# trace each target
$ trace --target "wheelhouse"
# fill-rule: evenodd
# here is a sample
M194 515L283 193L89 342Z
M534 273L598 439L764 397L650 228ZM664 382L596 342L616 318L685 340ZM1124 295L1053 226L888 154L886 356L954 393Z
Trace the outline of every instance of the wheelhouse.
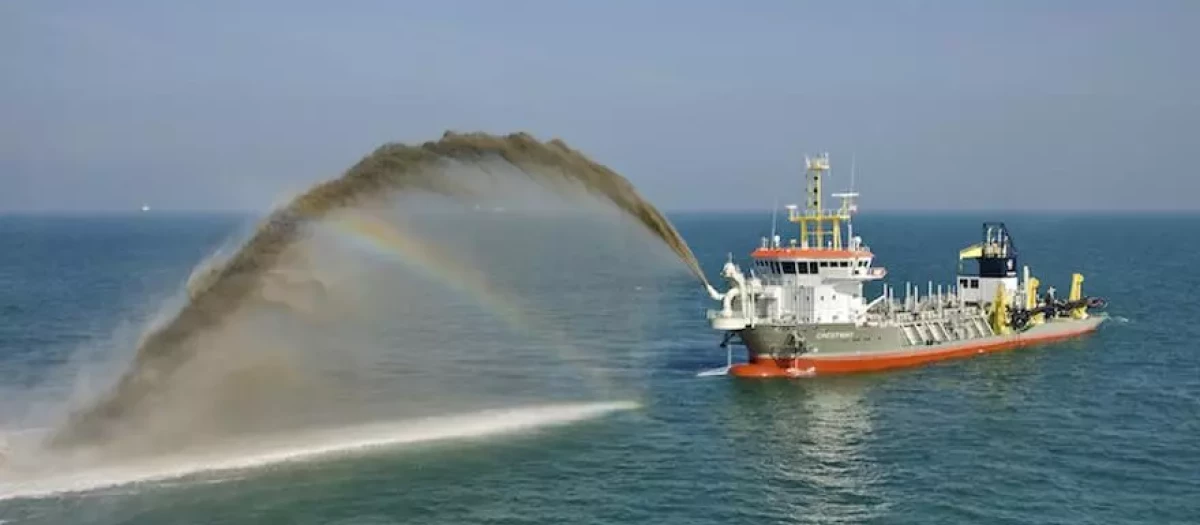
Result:
M991 303L1000 289L1011 300L1018 290L1018 252L1005 224L1001 222L985 222L982 229L982 242L970 246L959 251L958 288L965 302L975 304Z
M788 276L814 276L824 278L878 278L883 276L885 269L872 267L873 254L867 250L834 250L820 249L774 248L766 247L764 242L764 247L755 250L751 255L754 261L754 270L757 275L769 281L776 281Z

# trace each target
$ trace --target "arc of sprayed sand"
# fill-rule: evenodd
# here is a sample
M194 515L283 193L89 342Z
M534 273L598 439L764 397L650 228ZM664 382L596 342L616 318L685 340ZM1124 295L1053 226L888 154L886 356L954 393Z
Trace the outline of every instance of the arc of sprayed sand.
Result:
M97 403L73 414L51 439L50 445L62 446L104 438L106 426L134 408L159 385L168 380L171 372L190 358L191 349L184 343L197 332L217 325L249 297L258 286L260 277L277 263L287 247L300 238L303 226L332 212L398 192L424 192L452 198L472 195L471 190L449 177L439 175L439 165L449 161L480 166L487 161L504 160L550 188L561 191L580 188L611 203L656 235L683 261L706 288L712 290L692 252L669 221L622 176L573 149L557 138L544 143L523 132L501 136L482 133L461 133L447 132L438 140L415 146L396 143L384 144L355 164L339 178L318 184L268 216L239 251L225 262L207 282L193 293L190 300L175 317L145 336L138 349L132 369L123 376L114 389Z

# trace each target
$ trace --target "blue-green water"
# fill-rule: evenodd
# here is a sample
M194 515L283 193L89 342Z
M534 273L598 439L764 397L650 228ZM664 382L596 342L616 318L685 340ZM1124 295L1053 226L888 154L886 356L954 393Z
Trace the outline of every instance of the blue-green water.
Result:
M724 364L725 357L702 315L709 302L683 270L653 279L634 279L636 294L619 272L587 267L585 253L563 267L575 290L610 290L585 309L593 322L579 323L589 351L638 356L635 365L615 372L641 407L574 423L513 433L402 446L351 456L38 497L0 500L0 522L12 523L924 523L1199 523L1200 515L1200 307L1195 260L1200 239L1198 216L950 215L867 215L855 224L895 282L952 281L957 249L977 240L980 220L1006 220L1025 262L1044 283L1065 290L1073 270L1086 274L1085 291L1108 298L1114 320L1089 338L907 370L850 377L767 382L696 376L697 372ZM0 417L28 418L30 393L44 387L60 365L79 352L127 352L114 342L130 342L199 261L247 222L237 217L136 216L0 218L0 375ZM770 228L767 215L682 214L672 218L713 277L729 251L742 258ZM642 304L635 333L602 327L631 327L625 295Z

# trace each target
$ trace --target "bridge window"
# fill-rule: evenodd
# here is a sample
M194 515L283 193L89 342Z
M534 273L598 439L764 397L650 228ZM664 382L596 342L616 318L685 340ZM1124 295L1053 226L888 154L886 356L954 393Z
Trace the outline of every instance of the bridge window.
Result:
M809 273L813 274L817 274L818 272L818 266L817 262L813 261L808 262L809 268Z
M843 267L844 268L849 266L849 262L847 261L840 261L838 265L839 267Z
M809 274L809 263L805 261L801 261L796 263L797 267L797 274Z
M796 262L782 262L782 273L787 274L796 274Z
M820 261L819 264L820 267L825 268L823 267L828 267L828 261Z

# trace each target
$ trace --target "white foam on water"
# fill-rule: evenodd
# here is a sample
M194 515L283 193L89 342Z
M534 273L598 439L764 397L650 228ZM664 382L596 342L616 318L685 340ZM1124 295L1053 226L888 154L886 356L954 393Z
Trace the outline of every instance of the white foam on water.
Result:
M727 367L722 367L705 370L697 373L697 377L701 377L722 376L728 375L730 367L726 366Z
M253 449L229 450L177 457L167 457L85 468L71 472L49 472L17 476L0 468L0 500L45 497L130 484L168 480L201 473L257 468L284 463L302 461L424 442L481 437L570 423L598 417L613 412L638 408L637 402L619 402L549 405L496 410L451 416L373 424L308 433L303 435L271 440L271 444L257 444Z

